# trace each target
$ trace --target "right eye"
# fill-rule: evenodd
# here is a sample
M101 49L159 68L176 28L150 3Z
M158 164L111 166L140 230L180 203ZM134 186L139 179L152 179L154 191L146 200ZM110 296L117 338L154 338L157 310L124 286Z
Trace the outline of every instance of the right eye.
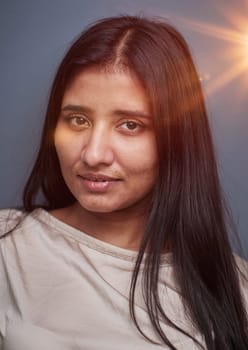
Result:
M89 127L90 124L87 118L83 116L81 116L73 115L68 118L69 123L73 128L80 129Z

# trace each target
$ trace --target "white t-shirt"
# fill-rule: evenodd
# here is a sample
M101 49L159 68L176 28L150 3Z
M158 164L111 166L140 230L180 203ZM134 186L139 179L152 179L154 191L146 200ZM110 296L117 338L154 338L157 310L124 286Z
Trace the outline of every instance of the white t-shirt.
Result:
M166 345L154 345L142 337L131 320L129 312L129 291L132 272L137 252L120 248L94 238L60 221L41 208L24 215L21 211L11 210L0 210L0 236L18 223L12 232L0 240L0 348L6 350L128 350L166 349ZM170 254L165 254L162 258L159 286L163 306L166 313L171 320L202 342L201 338L185 315L178 288L175 284ZM138 282L137 299L135 304L138 321L142 330L154 340L159 341L152 329L144 303L139 280ZM166 324L162 324L163 329L170 340L178 350L190 350L199 349L190 338Z

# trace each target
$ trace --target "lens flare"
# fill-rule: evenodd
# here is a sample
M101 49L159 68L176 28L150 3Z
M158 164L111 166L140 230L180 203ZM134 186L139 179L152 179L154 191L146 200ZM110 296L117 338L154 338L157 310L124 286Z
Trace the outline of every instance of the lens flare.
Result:
M214 42L214 48L209 55L209 60L212 60L212 65L209 63L213 70L208 72L201 72L200 77L208 94L212 94L225 86L235 79L237 78L248 87L248 1L246 0L239 9L232 7L226 4L221 9L217 9L225 19L227 23L226 27L201 21L172 15L179 25L188 29L202 34L207 37L211 37L216 40ZM219 62L219 66L217 68L217 61ZM244 93L246 90L244 87Z
M247 33L245 35L244 45L244 49L245 53L244 51L246 57L247 63L248 65L248 30Z

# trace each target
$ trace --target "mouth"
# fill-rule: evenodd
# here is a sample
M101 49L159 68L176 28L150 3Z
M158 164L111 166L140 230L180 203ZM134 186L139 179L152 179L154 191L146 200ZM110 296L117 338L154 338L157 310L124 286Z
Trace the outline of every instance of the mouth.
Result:
M120 181L120 179L118 178L114 178L106 175L100 174L82 174L84 175L79 175L83 180L95 182L107 182Z
M94 193L105 193L111 189L115 184L122 180L118 178L111 177L103 174L85 174L81 175L78 175L80 179L81 179L85 189L89 192Z

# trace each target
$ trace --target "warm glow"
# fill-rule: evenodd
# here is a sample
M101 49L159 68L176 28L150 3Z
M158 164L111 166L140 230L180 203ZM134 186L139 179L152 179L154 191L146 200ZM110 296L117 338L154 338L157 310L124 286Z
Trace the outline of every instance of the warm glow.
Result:
M244 50L246 57L248 63L248 32L247 32L244 39L245 39L244 48Z
M213 54L209 55L209 59L213 61L213 67L216 68L214 60L217 59L221 66L217 72L201 72L201 80L205 86L207 93L212 94L235 79L238 78L242 80L242 85L246 84L243 91L246 95L248 80L248 0L243 3L244 8L240 7L239 11L227 4L217 11L221 12L230 24L224 27L200 21L187 19L182 17L173 16L181 25L195 31L214 38L221 41L220 49L217 48Z

